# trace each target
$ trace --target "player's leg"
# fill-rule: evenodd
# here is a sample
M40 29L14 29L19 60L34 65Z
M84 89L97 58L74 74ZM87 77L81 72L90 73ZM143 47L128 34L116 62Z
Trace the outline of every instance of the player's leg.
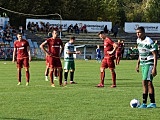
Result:
M142 97L143 101L140 107L138 108L147 108L147 104L148 92L149 92L148 89L149 87L148 86L150 81L149 80L150 77L148 77L152 75L150 74L149 76L149 65L144 65L140 68L142 68L142 81L143 93Z
M75 80L74 82L74 78L75 66L75 62L73 61L68 62L71 64L69 64L70 72L70 84L76 84Z
M156 108L155 97L155 93L154 86L152 81L153 79L152 72L153 66L150 66L148 72L149 70L148 75L148 76L150 80L148 82L148 91L150 100L150 104L148 106L147 104L147 108Z
M58 75L58 71L56 67L54 70L54 80L57 80Z
M50 77L51 87L55 87L53 79L53 74L54 70L51 66L50 69L49 73Z
M111 73L112 79L112 83L111 88L115 88L116 86L116 77L115 66L114 59L109 59L107 60L108 66L109 68Z
M62 81L62 75L63 71L62 67L60 67L58 68L59 80L59 85L62 86L63 86Z
M18 80L18 84L16 85L21 85L21 72L23 61L21 59L17 59L17 68Z
M25 69L26 75L26 86L30 85L29 84L30 78L29 65L29 58L24 58L23 60L23 64Z
M46 66L45 73L45 81L48 81L49 67L47 66Z
M104 83L105 73L105 68L108 68L107 59L103 59L101 64L100 71L100 83L96 86L99 87L104 87Z

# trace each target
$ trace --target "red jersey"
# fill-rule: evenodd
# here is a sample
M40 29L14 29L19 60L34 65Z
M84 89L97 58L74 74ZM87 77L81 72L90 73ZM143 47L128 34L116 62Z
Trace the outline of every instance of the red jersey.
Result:
M21 59L26 58L28 57L28 53L27 48L29 45L28 41L23 39L20 41L16 40L14 43L14 48L16 48L17 54L17 59Z
M52 38L50 38L46 40L48 45L48 50L53 56L58 57L59 57L60 53L60 47L63 46L62 40L58 38L54 39Z
M115 55L115 53L111 54L106 53L109 51L111 51L115 48L113 48L114 40L113 42L110 38L106 38L104 41L104 57L111 57Z
M121 43L117 43L118 46L116 50L117 52L121 52L123 47L123 44Z

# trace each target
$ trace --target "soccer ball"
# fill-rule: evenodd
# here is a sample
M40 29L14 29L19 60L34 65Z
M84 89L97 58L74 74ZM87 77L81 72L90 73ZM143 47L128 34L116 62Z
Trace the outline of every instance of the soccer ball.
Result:
M132 99L130 102L130 106L133 108L138 108L136 107L140 106L140 101L137 99Z

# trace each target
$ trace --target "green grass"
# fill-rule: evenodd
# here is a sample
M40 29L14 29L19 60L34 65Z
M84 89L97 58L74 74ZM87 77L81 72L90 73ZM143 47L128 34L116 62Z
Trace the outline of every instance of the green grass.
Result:
M0 61L0 120L65 120L142 120L140 119L149 120L159 120L160 107L160 96L159 91L160 87L159 76L158 74L154 79L154 83L156 92L156 97L157 109L143 109L131 108L129 105L130 100L134 98L141 99L142 94L141 77L141 73L136 73L135 69L136 61L128 60L122 60L119 66L116 67L117 79L117 88L110 88L111 83L111 77L110 72L107 68L106 72L105 87L103 88L98 88L94 87L99 83L99 70L100 64L93 60L86 61L82 60L76 60L76 65L75 80L79 84L72 85L68 84L67 87L59 87L58 82L59 81L55 81L56 88L49 87L51 83L44 81L44 77L45 61L31 61L30 66L31 77L30 86L26 87L25 84L25 73L23 69L22 76L22 86L17 86L16 64L11 63L11 61ZM160 71L158 64L158 71Z

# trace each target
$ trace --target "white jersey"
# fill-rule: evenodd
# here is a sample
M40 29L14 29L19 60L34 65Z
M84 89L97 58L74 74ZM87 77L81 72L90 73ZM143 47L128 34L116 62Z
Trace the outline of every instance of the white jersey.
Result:
M67 61L73 61L74 59L73 54L68 54L67 51L74 52L74 44L72 44L68 42L65 44L64 51L64 60Z
M148 37L147 37L143 40L142 40L138 38L137 41L138 49L139 53L140 65L147 64L153 64L154 62L154 58L152 52L153 51L155 51L154 42Z

